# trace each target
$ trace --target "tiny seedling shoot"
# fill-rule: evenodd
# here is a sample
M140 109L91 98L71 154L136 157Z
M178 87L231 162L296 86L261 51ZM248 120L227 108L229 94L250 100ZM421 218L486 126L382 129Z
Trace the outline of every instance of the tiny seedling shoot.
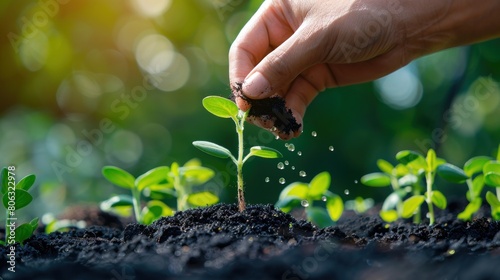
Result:
M153 169L136 178L126 171L117 167L111 166L107 166L103 168L102 172L107 180L116 185L131 190L132 195L116 195L101 203L101 209L105 211L112 211L127 216L132 208L137 222L144 224L149 224L161 217L173 215L174 210L162 201L173 197L176 198L177 210L181 211L198 206L200 207L215 204L219 201L218 197L210 192L206 191L195 192L193 188L198 185L202 185L214 176L214 171L208 168L202 166L198 159L194 159L187 162L183 167L174 161L170 167L166 166L161 166ZM145 207L141 208L141 199L143 195L150 198Z
M320 227L324 227L332 225L341 217L344 207L342 198L328 190L331 183L331 177L329 173L325 171L320 173L313 178L309 184L301 182L296 182L292 183L283 189L275 206L279 208L284 212L290 212L293 208L300 207L304 208L307 215L307 219ZM326 211L323 207L314 206L315 201L323 201L326 207Z
M489 186L496 188L496 197L493 192L489 191L486 194L486 201L490 204L491 208L491 213L492 217L496 220L500 220L500 146L499 144L496 160L491 160L485 163L483 167L484 183Z
M238 206L240 211L244 211L246 207L244 195L243 165L250 157L255 156L265 158L278 158L283 156L279 151L268 147L260 146L252 146L248 154L244 155L243 133L244 129L244 125L248 112L246 112L239 110L235 103L225 98L217 96L208 96L203 99L202 104L207 111L218 117L225 118L231 118L234 122L238 139L238 152L235 157L227 148L211 142L205 141L194 141L193 146L210 155L221 158L229 158L236 165L237 171L237 182Z
M28 192L35 182L36 176L33 174L28 175L16 183L15 182L15 166L10 166L6 168L3 168L0 174L0 178L2 198L2 205L4 206L6 215L5 230L5 240L0 242L1 245L12 245L16 242L23 244L24 241L33 235L38 226L38 218L33 219L29 223L25 223L15 227L17 218L16 217L16 211L29 205L33 199L32 195Z
M457 183L462 183L469 178L462 169L448 163L443 159L436 157L436 153L433 149L429 149L425 157L419 153L408 150L401 151L397 153L396 158L400 163L394 167L386 161L380 160L377 162L378 166L383 173L378 172L365 175L361 178L361 182L366 185L372 187L382 187L391 185L393 190L384 202L380 214L381 218L387 222L392 222L400 218L409 218L413 216L414 223L420 223L421 218L420 207L423 202L427 202L429 223L432 226L435 222L434 206L444 210L447 206L447 200L443 193L434 189L435 174L450 182ZM422 183L425 187L425 193L421 195L422 187ZM410 197L403 201L403 200L410 193Z

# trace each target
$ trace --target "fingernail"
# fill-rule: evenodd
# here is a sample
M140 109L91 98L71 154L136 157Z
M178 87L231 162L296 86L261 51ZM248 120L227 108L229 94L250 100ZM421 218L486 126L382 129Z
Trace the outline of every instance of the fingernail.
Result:
M260 72L255 72L257 73L254 73L244 81L242 89L244 94L249 97L252 98L257 97L268 92L270 89L270 85L268 81Z

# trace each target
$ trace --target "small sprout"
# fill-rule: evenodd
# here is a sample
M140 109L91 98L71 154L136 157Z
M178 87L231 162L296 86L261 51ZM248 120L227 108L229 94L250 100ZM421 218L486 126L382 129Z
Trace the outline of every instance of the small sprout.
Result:
M341 216L344 208L342 198L328 190L331 183L331 177L329 173L325 171L320 173L313 178L309 184L301 182L296 182L292 183L283 189L275 206L285 212L289 212L294 208L301 207L305 208L307 219L312 222L321 227L333 225ZM314 206L314 201L326 201L326 209L320 207Z
M421 217L421 212L420 205L426 201L428 208L429 225L433 225L435 221L434 206L444 210L447 206L447 199L441 192L433 189L434 182L436 174L448 181L456 183L464 182L470 178L463 170L437 157L434 150L430 149L425 157L418 152L407 150L400 151L396 155L399 164L395 166L384 160L379 160L377 164L382 173L378 172L365 175L361 179L362 183L371 187L380 187L391 186L393 191L386 199L383 204L380 214L381 218L387 222L392 222L400 218L408 218L413 217L414 223L420 223ZM426 192L422 195L422 184L425 184ZM472 165L468 170L474 170L477 165ZM425 182L421 181L425 178Z
M249 153L244 155L243 135L244 125L248 112L244 112L238 109L235 103L225 98L217 96L209 96L204 98L202 102L205 109L214 115L223 118L231 118L235 125L238 138L238 152L236 157L226 148L214 143L206 141L194 141L193 146L210 155L221 158L229 158L236 165L237 169L238 200L239 210L244 211L246 207L244 195L244 185L242 169L244 164L250 157L255 156L265 158L279 158L283 156L279 151L265 146L257 146L251 147Z
M192 207L199 207L216 204L220 199L213 193L206 191L197 192L194 188L207 182L214 176L214 171L201 165L200 161L196 159L192 159L181 167L175 161L170 167L166 166L160 166L149 171L140 176L136 179L129 173L117 167L107 166L103 168L103 175L111 182L117 185L131 190L132 195L116 195L102 202L100 206L103 211L111 211L123 216L131 216L132 210L138 223L146 224L150 224L159 218L165 216L170 216L174 214L174 210L161 200L172 198L176 198L177 204L176 211L181 211L186 210ZM151 198L141 210L141 199L142 195Z
M371 198L364 199L361 197L357 197L353 200L349 200L345 202L345 209L350 210L352 210L358 214L360 214L364 213L374 206L374 200Z
M466 207L462 212L458 214L457 218L464 221L470 221L475 213L479 210L481 206L483 201L480 196L484 186L483 166L492 159L490 157L482 156L478 156L470 159L464 164L464 172L469 178L465 180L468 187L466 197L469 203Z
M34 218L30 222L22 224L15 228L15 223L13 224L11 218L15 218L16 211L29 205L33 199L32 195L28 192L33 185L37 177L33 174L28 175L17 182L15 182L15 166L8 166L10 167L3 168L0 173L0 180L2 199L2 204L5 209L6 216L5 227L5 240L0 240L0 245L13 245L16 241L22 245L25 240L32 236L34 232L38 227L38 218ZM10 233L14 230L14 234Z
M491 212L492 218L496 220L500 220L500 144L497 152L497 156L496 160L491 160L487 162L483 165L483 169L484 183L489 186L496 188L496 197L493 192L489 191L486 194L486 200L489 204L491 208Z

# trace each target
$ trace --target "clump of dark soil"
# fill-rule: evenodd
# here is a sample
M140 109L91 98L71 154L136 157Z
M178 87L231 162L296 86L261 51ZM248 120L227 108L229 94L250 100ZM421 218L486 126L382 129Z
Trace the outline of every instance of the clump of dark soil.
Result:
M241 83L237 83L235 87L233 87L232 93L230 99L234 101L236 97L242 98L251 105L248 115L249 118L257 118L264 122L272 122L274 127L279 131L287 134L291 134L299 131L301 124L298 124L290 109L286 107L285 100L278 96L261 99L251 99L242 94L241 88Z
M16 273L7 271L6 258L7 248L0 245L1 278L6 279L204 279L423 279L497 279L500 274L500 223L483 217L467 222L457 221L454 215L445 213L438 218L436 226L418 225L407 222L388 224L375 215L344 215L336 226L320 229L307 222L298 220L276 209L271 205L251 205L243 212L239 212L236 205L219 204L210 207L179 212L172 217L163 218L148 226L132 223L123 229L95 226L85 229L75 229L65 233L37 234L26 241L23 247L16 245Z

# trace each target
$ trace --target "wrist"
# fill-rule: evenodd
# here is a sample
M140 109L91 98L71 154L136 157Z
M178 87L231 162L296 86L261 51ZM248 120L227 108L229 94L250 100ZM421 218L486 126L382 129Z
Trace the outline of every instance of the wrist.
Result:
M498 37L500 36L500 19L497 14L500 14L500 1L496 0L484 0L479 3L472 0L443 0L437 1L433 0L413 1L401 0L404 8L401 19L405 27L406 32L405 41L406 53L413 59L430 53L457 46L470 44Z

